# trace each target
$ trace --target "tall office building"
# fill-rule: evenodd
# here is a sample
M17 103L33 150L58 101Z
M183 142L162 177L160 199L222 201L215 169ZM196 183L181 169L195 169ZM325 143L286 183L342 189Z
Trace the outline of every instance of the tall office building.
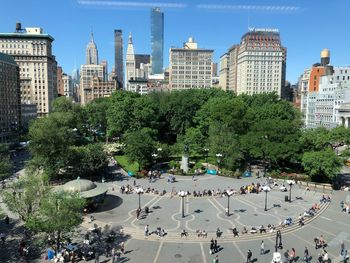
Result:
M115 68L115 74L117 78L118 84L118 86L123 88L124 86L124 73L123 54L123 41L122 30L118 29L116 30L114 30L114 35L115 55L115 65L114 70Z
M226 53L228 57L222 56L221 59L228 59L228 81L226 81L224 89L234 91L238 94L244 93L250 95L254 94L275 92L281 97L285 85L286 63L286 48L282 46L279 31L276 29L261 29L249 28L249 31L242 37L239 45L233 45ZM223 70L220 74L227 74L227 70ZM224 80L225 76L220 79ZM222 62L221 64L226 64Z
M54 40L50 35L43 33L43 29L39 28L28 28L22 29L20 23L17 23L15 33L0 33L0 52L2 52L10 55L14 58L20 69L21 98L22 102L29 103L33 103L37 105L38 116L42 116L50 112L51 106L53 99L57 97L57 63L54 56L52 54L52 43Z
M107 81L108 79L108 64L107 60L102 60L100 64L101 65L103 66L103 81Z
M128 81L131 80L135 79L135 57L131 32L129 35L127 51L126 56L126 79L125 77L126 85L126 90L128 90Z
M191 36L188 42L184 43L183 48L170 48L170 65L169 63L170 70L170 86L169 84L171 90L178 90L196 88L210 88L212 85L212 62L213 50L203 49L198 48L197 42L196 44Z
M90 40L87 46L86 51L86 64L90 65L88 64L98 65L98 52L97 47L94 41L93 34L93 33L91 30L90 36Z
M159 7L151 9L151 56L152 74L159 74L163 73L163 60L164 38L164 13L162 13Z
M12 57L8 55L0 53L0 143L6 143L13 142L18 140L18 133L20 125L21 118L20 117L20 89L19 68L18 66Z

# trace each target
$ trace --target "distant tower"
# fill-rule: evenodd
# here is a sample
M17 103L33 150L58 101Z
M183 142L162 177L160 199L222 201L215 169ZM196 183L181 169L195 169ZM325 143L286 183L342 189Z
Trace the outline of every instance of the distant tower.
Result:
M162 10L159 7L151 9L151 55L152 73L155 74L159 74L163 73L163 60L164 38L164 13L160 11Z
M328 65L330 62L330 53L329 49L326 49L326 48L322 50L321 53L321 65L324 66Z
M135 57L133 45L132 40L132 36L130 32L129 37L127 50L126 57L126 82L127 84L130 79L134 79L135 77ZM128 83L127 85L126 84L128 90Z
M118 81L120 87L124 87L124 74L123 55L123 41L122 30L118 29L117 29L115 30L114 31L114 35L115 55L115 73L117 77L117 81Z
M93 34L93 33L91 30L90 37L90 41L87 46L86 51L86 64L88 65L92 64L94 65L98 65L98 52L97 47L94 41Z

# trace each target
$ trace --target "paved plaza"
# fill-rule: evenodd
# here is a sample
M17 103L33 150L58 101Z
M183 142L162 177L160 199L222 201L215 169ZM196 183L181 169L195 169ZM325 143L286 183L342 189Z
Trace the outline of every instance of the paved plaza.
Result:
M245 262L248 249L252 251L254 261L270 263L275 249L275 239L276 233L256 234L244 234L234 238L232 232L232 228L236 227L240 232L244 226L249 230L254 227L271 224L277 226L288 217L295 219L315 203L319 203L323 193L297 185L292 186L292 202L285 202L285 197L289 192L281 192L280 187L282 181L268 193L267 211L264 211L265 203L265 193L235 194L230 197L230 216L225 215L228 198L221 195L211 196L194 197L192 193L205 190L223 191L229 189L239 190L243 186L253 183L265 184L266 178L248 178L236 179L207 175L199 176L194 179L190 176L176 176L176 182L172 183L168 182L166 175L152 182L147 179L135 179L126 176L125 172L119 170L118 181L108 182L109 191L105 203L93 215L95 219L94 223L101 227L108 225L112 227L122 227L125 235L129 237L126 242L126 249L128 253L123 256L123 261L160 263L164 262L197 262L210 263L217 254L220 262ZM349 230L350 224L349 215L341 212L339 204L341 200L350 200L349 192L325 193L332 194L332 202L322 205L319 212L301 227L297 223L292 226L281 229L283 249L278 251L282 254L288 249L295 248L301 263L305 246L307 246L313 258L310 262L316 262L320 250L315 250L313 238L323 235L328 243L327 250L333 262L339 262L340 245L343 240L347 248L350 243ZM142 213L139 221L136 217L139 199L137 193L122 194L120 190L121 185L141 186L145 189L149 188L157 190L161 193L165 190L165 195L146 193L141 195L141 207L149 207L150 213L146 214ZM182 201L180 197L170 194L182 190L188 191L192 194L185 198L185 217L182 219ZM149 232L155 231L159 226L168 233L162 238L155 234L145 237L144 231L145 225L149 225ZM220 249L215 255L210 255L209 248L211 238L217 239ZM205 231L209 234L207 238L197 236L196 230ZM264 240L266 253L260 256L260 243ZM87 218L82 226L86 228L92 227L93 223L89 223ZM188 237L179 237L182 229L189 233ZM222 232L221 238L216 238L216 231L218 227Z

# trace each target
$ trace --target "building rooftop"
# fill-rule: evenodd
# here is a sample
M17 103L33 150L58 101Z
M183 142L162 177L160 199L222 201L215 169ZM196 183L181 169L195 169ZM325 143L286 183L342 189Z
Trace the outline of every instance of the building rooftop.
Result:
M23 33L19 32L21 33L0 33L0 38L20 38L37 39L48 39L52 41L54 41L54 38L48 34L37 34L29 33L25 32Z

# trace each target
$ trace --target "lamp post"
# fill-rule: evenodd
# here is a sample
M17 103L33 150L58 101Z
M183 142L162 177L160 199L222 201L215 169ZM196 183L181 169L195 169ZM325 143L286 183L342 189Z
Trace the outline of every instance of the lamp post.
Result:
M265 193L266 194L265 197L265 207L264 211L267 211L267 195L269 191L270 193L271 189L269 186L266 185L262 187L262 189Z
M206 166L206 170L208 170L208 161L207 158L208 160L208 155L209 149L208 148L204 148L205 156Z
M228 198L227 201L228 199L227 208L227 216L230 216L229 202L230 198L233 194L234 192L231 190L227 190L226 193Z
M184 211L184 199L187 195L187 192L182 190L177 194L182 198L182 218L186 217L185 216Z
M290 186L289 193L289 202L291 202L291 197L292 185L296 184L295 183L295 181L293 180L288 180L286 181L289 186Z
M137 209L141 210L141 194L145 193L144 192L143 188L141 187L137 187L136 190L135 190L139 197L139 208Z
M277 230L276 235L275 248L275 252L279 251L277 250L279 249L283 249L282 239L281 232L280 230Z
M220 168L221 157L224 156L220 153L218 153L216 154L218 166L218 173Z

